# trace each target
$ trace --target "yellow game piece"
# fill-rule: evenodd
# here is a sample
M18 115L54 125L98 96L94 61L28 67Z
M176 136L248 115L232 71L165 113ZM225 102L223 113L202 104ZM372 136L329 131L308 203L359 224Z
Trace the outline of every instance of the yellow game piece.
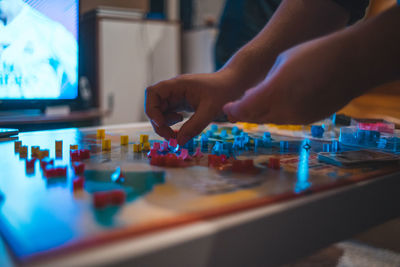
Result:
M70 145L70 150L77 150L78 149L78 145Z
M20 141L16 141L15 140L14 145L15 152L19 152L20 147L22 146L22 142Z
M145 151L149 151L151 146L149 142L146 142L142 144L142 150Z
M98 139L104 139L105 137L105 130L103 129L98 129L97 131L97 135L96 135Z
M128 145L129 143L129 136L125 135L124 135L120 137L121 139L121 145Z
M56 140L55 143L55 151L62 151L63 141L59 140Z
M20 158L27 158L28 148L27 146L20 146L19 150Z
M34 159L34 157L38 157L39 151L40 151L40 147L38 146L32 146L31 149L31 155Z
M142 144L143 146L143 144L148 142L149 138L149 136L147 135L140 135L140 144Z
M133 144L133 152L138 153L142 152L141 151L141 144Z
M105 151L110 151L111 149L111 140L109 139L103 139L102 142L102 150Z

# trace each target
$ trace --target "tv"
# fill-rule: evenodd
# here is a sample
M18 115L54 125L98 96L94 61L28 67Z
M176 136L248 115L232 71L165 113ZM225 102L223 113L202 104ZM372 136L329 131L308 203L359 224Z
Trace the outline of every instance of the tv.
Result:
M79 77L78 70L79 0L0 0L0 109L21 109L43 108L49 105L69 103L78 99L78 83Z

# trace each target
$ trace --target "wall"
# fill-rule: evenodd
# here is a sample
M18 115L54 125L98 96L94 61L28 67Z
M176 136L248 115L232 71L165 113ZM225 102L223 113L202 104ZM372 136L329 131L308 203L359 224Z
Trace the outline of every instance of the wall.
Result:
M124 8L130 8L142 10L143 12L147 12L149 9L149 1L151 0L81 0L80 3L80 13L82 14L99 6L117 7Z

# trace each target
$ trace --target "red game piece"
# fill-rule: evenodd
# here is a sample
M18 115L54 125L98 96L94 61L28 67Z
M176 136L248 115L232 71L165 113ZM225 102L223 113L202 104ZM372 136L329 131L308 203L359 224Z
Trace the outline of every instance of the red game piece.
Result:
M73 180L73 191L82 190L83 190L84 186L84 184L85 180L83 176L81 176Z
M45 158L41 160L40 163L41 168L44 169L49 165L54 165L54 161L53 159Z
M280 169L280 159L278 158L269 158L268 167L274 169Z
M175 154L171 153L165 156L165 166L170 167L179 167L181 164L182 160L178 159L178 158Z
M90 158L90 150L86 149L83 149L79 150L79 155L81 160L88 159Z
M78 174L83 174L85 169L85 164L81 162L73 162L72 166L75 172L75 174L80 175Z
M71 150L70 153L70 157L71 161L79 161L81 160L80 155L80 151L78 150Z
M34 169L35 165L36 158L33 158L29 160L27 158L26 160L26 169Z
M150 161L150 165L159 166L165 166L166 162L166 157L162 155L155 155L157 156L153 156Z
M115 205L121 205L125 202L126 196L125 191L121 190L114 190L110 192L109 193L109 203Z
M253 160L249 159L247 160L234 160L232 164L232 171L235 172L241 173L252 172L256 169L255 168Z
M93 203L96 209L97 208L103 208L108 205L109 201L109 196L108 192L95 192L93 195Z
M209 155L208 156L208 166L215 167L219 167L224 164L225 164L227 160L227 156L225 155L218 156L216 155L211 154Z
M49 166L49 165L45 167L43 171L44 171L44 175L48 178L61 177L65 177L67 174L67 168L65 167L57 167Z

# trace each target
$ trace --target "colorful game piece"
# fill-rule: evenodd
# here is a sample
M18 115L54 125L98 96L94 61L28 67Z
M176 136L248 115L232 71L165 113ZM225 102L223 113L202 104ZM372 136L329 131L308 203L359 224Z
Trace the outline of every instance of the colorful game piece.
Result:
M214 136L214 131L210 130L209 129L206 133L206 136L209 138L213 138Z
M112 172L111 179L112 181L118 183L124 183L125 181L125 176L123 172L122 172L120 167L117 167L115 172L113 174Z
M279 168L280 170L280 160L279 158L271 157L270 159L269 157L268 166L269 168L278 170Z
M31 158L33 159L28 160L30 159L26 159L26 167L27 171L29 169L31 169L29 170L34 169L36 160L36 158Z
M191 139L182 147L188 149L189 151L193 151L194 147L194 141L195 140Z
M28 147L26 146L20 146L19 151L20 158L27 158L28 151Z
M218 125L214 124L212 124L210 128L211 131L213 132L217 132L218 130Z
M200 138L200 145L201 149L203 152L207 152L208 150L208 136L206 134L202 134Z
M395 126L396 125L392 123L388 123L378 122L376 123L358 123L357 127L361 130L376 131L383 133L394 134Z
M264 143L268 143L272 141L271 134L270 132L264 132L263 135L263 141Z
M89 159L90 157L90 150L86 149L80 149L79 151L79 155L81 160Z
M159 152L163 153L168 152L169 152L169 146L167 141L164 141L161 145L159 149Z
M75 192L79 190L83 190L84 188L85 178L83 176L79 176L79 177L74 179L73 182L73 191Z
M199 147L197 147L195 153L193 155L194 158L200 158L204 156L205 155L201 152L201 148Z
M304 149L308 152L311 148L310 142L309 144L308 142L303 145L303 149Z
M178 144L176 139L170 139L169 142L169 147L171 148L175 148Z
M226 155L222 155L218 156L218 155L209 154L208 157L208 166L215 167L217 168L226 163L227 159L227 157Z
M175 154L171 153L165 156L165 166L168 167L179 167L181 164L182 160L178 159L178 158Z
M127 135L122 135L120 138L120 142L122 146L128 145L129 143L129 136Z
M49 158L45 158L41 160L40 161L40 165L41 169L45 169L48 165L54 165L54 160Z
M22 141L15 141L14 144L14 150L17 154L18 153L20 148L22 145Z
M151 144L148 142L146 142L142 144L142 151L149 151L151 147Z
M183 148L181 151L181 152L178 158L185 161L186 160L191 160L191 156L189 154L188 150Z
M158 151L160 148L161 144L158 142L154 142L152 146L152 149L154 149Z
M64 142L60 140L56 140L55 143L55 151L58 152L62 151L63 143Z
M72 165L73 168L76 175L79 175L84 173L85 168L85 164L81 162L74 162Z
M331 152L332 151L331 144L325 143L323 145L323 152Z
M117 206L124 204L124 203L126 199L126 195L125 191L121 190L114 190L110 192L110 204L115 205L119 205Z
M142 148L141 144L133 144L133 152L138 153L139 153L143 150L140 148Z
M31 149L31 156L35 158L38 158L39 156L40 151L40 147L38 146L32 146Z
M48 165L44 168L43 172L46 178L64 177L66 177L67 173L67 167L56 167Z
M339 141L335 140L333 142L332 140L331 148L332 152L336 152L340 151L340 145Z
M102 151L110 151L111 149L111 140L109 139L103 139L102 142Z
M241 130L236 126L234 126L231 130L231 134L235 136L240 134Z
M79 150L71 150L70 153L70 159L73 163L75 161L79 161L81 160L79 152Z
M156 156L152 156L150 160L150 165L159 166L165 166L166 164L166 156L162 155L154 155Z
M70 145L70 150L77 150L78 149L78 145Z
M280 152L287 152L289 149L289 142L284 140L283 140L281 141L280 142Z
M103 129L98 129L97 132L96 136L98 140L99 139L104 139L105 137L105 130Z
M122 190L111 190L113 191L103 192L95 192L93 195L93 203L94 207L99 209L105 207L109 205L121 205L125 202L126 198L126 193Z
M221 130L220 134L220 138L224 139L228 138L228 135L226 130Z
M149 136L147 135L140 135L140 142L143 146L143 144L148 142L149 140Z
M311 135L316 138L322 138L324 133L324 129L323 126L317 125L312 125L311 128Z
M255 170L255 168L254 163L252 159L247 159L249 160L234 160L232 163L232 171L234 172L241 173L245 173L254 172Z
M220 142L216 142L213 148L212 149L212 154L219 155L223 154L223 144Z
M157 156L158 154L158 150L153 148L149 150L151 151L149 152L148 152L147 156L150 158L154 156Z

